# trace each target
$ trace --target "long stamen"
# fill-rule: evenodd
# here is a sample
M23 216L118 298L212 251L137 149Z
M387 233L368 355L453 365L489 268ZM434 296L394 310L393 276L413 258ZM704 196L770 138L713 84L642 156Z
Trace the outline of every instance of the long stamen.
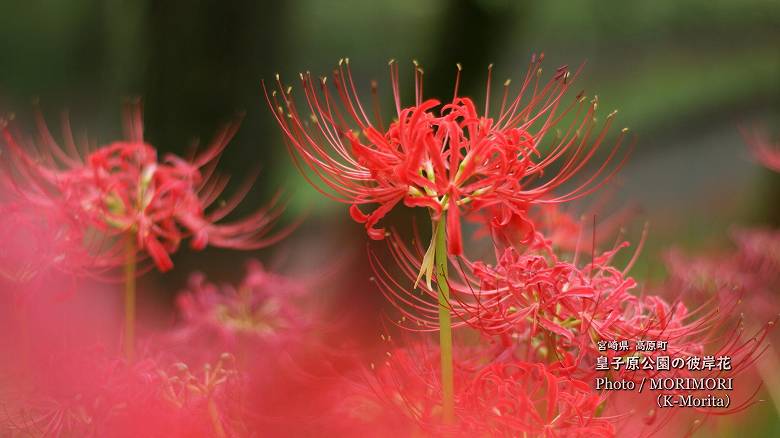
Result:
M454 88L453 98L453 102L457 99L461 77L462 71L462 66L460 63L456 63L456 74Z
M483 117L487 118L489 114L489 109L491 89L492 72L493 68L492 62L488 67L488 71L486 85L485 108Z

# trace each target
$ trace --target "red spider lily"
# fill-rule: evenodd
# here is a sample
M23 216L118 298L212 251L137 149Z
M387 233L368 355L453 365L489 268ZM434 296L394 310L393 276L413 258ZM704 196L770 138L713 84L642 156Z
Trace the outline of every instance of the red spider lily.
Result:
M677 357L730 356L733 366L732 371L672 369L665 371L623 368L611 371L612 379L638 382L645 378L732 377L749 369L767 348L766 337L776 321L771 321L747 337L741 323L734 325L724 316L732 313L738 303L736 298L722 303L712 299L691 310L678 301L670 303L658 296L632 294L637 282L626 275L633 261L623 271L611 266L615 254L625 243L597 257L580 269L575 262L563 262L546 250L541 253L531 250L521 253L510 247L503 254L495 266L464 260L459 273L448 282L452 298L448 305L456 320L454 326L470 326L497 343L488 363L500 364L513 360L547 365L554 376L587 381L595 378L596 357L633 356L635 352L603 352L598 349L598 341L627 340L632 347L642 340L666 341L668 346L664 351L643 352L654 364L659 356ZM422 284L418 293L410 293L372 253L371 260L379 287L404 316L399 323L414 322L413 330L437 330L438 294ZM418 245L415 253L404 246L397 236L388 245L407 280L413 281L420 263L422 248ZM697 411L707 415L725 415L742 411L755 403L755 391L726 409L702 408ZM644 436L650 435L669 424L671 413L665 413L643 425L631 425ZM618 408L609 415L610 422L631 424L619 394L603 393ZM515 415L500 418L510 423L517 420ZM482 413L478 421L481 425L488 414ZM496 398L502 396L501 390L495 389Z
M780 172L780 145L776 142L772 143L766 136L756 132L751 133L743 132L745 139L748 144L755 159L765 167L775 172Z
M584 268L579 268L575 262L563 262L547 252L530 251L521 254L511 246L502 253L495 267L479 261L473 262L465 260L450 282L452 297L450 308L459 320L455 326L470 325L492 335L515 329L530 318L534 329L545 328L556 331L567 331L545 315L558 320L576 319L578 325L585 321L579 313L591 311L596 299L600 299L598 307L608 313L614 309L619 309L623 302L633 296L628 292L637 285L631 277L624 277L623 272L608 266L616 251L628 244L624 244L616 249L603 254ZM385 294L411 320L420 323L422 327L434 328L437 323L435 313L438 304L429 300L437 295L431 288L421 287L418 294L404 292L408 289L395 279L388 269L378 263L376 256L372 254L371 260L377 274L377 281ZM389 246L392 255L406 277L414 275L420 263L421 246L409 249L398 237L394 237Z
M285 141L296 164L305 176L304 166L310 168L320 182L307 178L314 187L332 199L352 205L349 212L357 222L364 223L371 239L384 239L386 232L376 224L399 202L411 207L427 207L436 221L446 212L449 254L462 254L461 214L490 206L499 209L504 216L522 216L530 203L560 203L586 195L600 185L599 178L608 179L620 166L608 172L608 164L613 161L623 138L622 133L605 161L590 175L565 194L552 196L553 190L572 180L595 155L605 138L613 119L614 111L599 129L594 121L598 100L587 101L580 93L570 104L564 103L564 96L571 86L572 76L566 67L561 67L547 83L540 82L542 57L534 57L519 89L510 95L510 81L505 83L500 109L494 117L490 117L490 68L484 112L479 114L473 99L458 96L459 66L453 98L449 103L423 99L422 69L415 63L415 104L407 107L402 106L397 64L390 62L391 87L394 95L396 119L386 130L379 113L376 83L373 87L375 123L369 119L358 97L348 60L341 62L333 74L334 95L323 77L317 82L308 71L300 77L306 100L305 111L310 114L300 113L289 91L277 77L278 92L265 90L268 103L285 136ZM544 145L548 132L555 127L562 133ZM363 213L358 206L379 204L370 214ZM576 120L564 127L558 126L568 114Z
M258 261L248 263L246 276L238 287L226 286L221 287L208 282L202 274L194 274L190 279L188 290L176 299L183 319L183 325L173 336L176 341L187 343L216 337L217 344L225 348L231 348L241 339L257 340L266 343L280 343L302 335L306 322L302 309L295 304L304 294L306 289L302 283L266 271Z
M56 143L40 116L38 120L42 150L35 153L32 143L6 125L3 129L3 137L11 153L5 164L18 176L13 183L16 189L32 202L60 207L76 221L96 227L109 236L132 234L136 248L149 255L159 270L166 271L172 268L170 253L175 252L183 238L192 237L191 248L201 249L208 245L238 249L254 249L272 244L286 235L289 229L272 236L267 235L281 212L275 200L268 206L243 219L226 223L217 223L236 207L251 187L247 183L228 200L217 202L229 180L214 173L220 155L237 130L237 124L232 124L220 132L206 149L189 161L171 154L159 161L156 149L144 142L140 106L132 106L125 119L128 140L111 143L92 150L86 145L78 149L66 122L64 150ZM115 253L121 254L121 242L116 242Z
M743 339L741 330L729 330L731 324L720 315L731 313L738 302L737 297L721 303L711 299L691 311L680 301L669 303L658 296L632 294L637 282L625 275L632 262L623 270L612 267L611 262L617 251L628 244L624 243L596 258L581 269L571 262L566 262L533 252L521 254L511 247L506 250L494 267L481 262L465 261L458 275L450 280L451 299L448 306L455 317L454 327L472 327L487 335L500 337L507 348L515 345L517 340L525 341L524 359L557 362L569 372L582 376L591 375L596 356L602 354L597 349L597 340L628 340L633 346L637 340L668 341L668 348L663 354L684 357L705 353L728 355L743 368L752 364L765 347L763 341L772 324L758 330L753 338ZM410 288L402 284L372 255L371 260L380 290L403 314L406 321L416 323L415 330L437 330L438 294L432 289L420 284L419 293L407 292ZM390 244L391 252L408 281L414 280L423 250L418 246L415 255L397 237ZM620 377L635 380L648 375L640 372L630 372Z

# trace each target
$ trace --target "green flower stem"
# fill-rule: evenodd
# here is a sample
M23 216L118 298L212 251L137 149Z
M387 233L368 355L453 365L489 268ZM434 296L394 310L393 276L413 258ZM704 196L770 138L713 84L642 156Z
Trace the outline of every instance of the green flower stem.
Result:
M439 312L439 323L440 329L439 334L441 365L443 416L444 423L451 424L454 420L454 388L453 365L452 330L451 318L449 304L450 292L448 282L448 265L446 223L443 217L438 223L434 222L435 236L435 268L438 290Z
M126 358L131 362L134 358L135 326L136 300L136 251L135 236L131 233L126 234L125 253L125 263L124 270L125 280L124 303L125 318L124 335L124 347Z

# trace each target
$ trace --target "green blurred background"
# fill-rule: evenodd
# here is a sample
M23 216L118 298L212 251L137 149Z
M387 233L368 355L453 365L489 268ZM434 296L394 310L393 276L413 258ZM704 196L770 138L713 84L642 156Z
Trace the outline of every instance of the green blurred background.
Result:
M282 186L289 200L288 219L307 212L310 218L293 237L278 247L252 254L274 265L317 266L337 258L347 260L354 291L332 292L367 309L370 321L381 304L368 281L363 228L349 220L345 208L317 196L295 172L261 94L260 81L278 72L292 84L301 70L325 76L342 57L350 57L358 83L367 91L371 78L388 87L387 60L394 57L411 72L411 59L418 59L425 69L427 96L450 95L457 61L464 66L463 92L483 98L487 64L496 63L496 79L521 76L532 52L545 52L547 72L562 64L588 63L579 82L590 94L598 93L602 106L620 109L618 123L630 127L636 136L636 150L614 185L614 204L629 202L642 209L635 222L626 225L634 239L645 220L652 226L648 245L634 274L641 277L662 275L657 255L670 246L702 248L727 244L726 230L735 223L780 225L780 183L778 175L763 170L752 161L737 128L761 125L777 136L780 111L780 0L712 1L564 1L514 2L494 0L395 0L390 2L305 0L269 2L72 0L54 1L34 0L13 5L6 1L0 19L0 110L17 112L20 120L31 120L33 98L39 98L45 115L57 127L60 111L69 109L74 130L104 141L120 136L120 104L126 98L143 97L147 139L161 150L184 153L195 138L205 141L237 112L245 113L243 127L222 160L222 171L235 175L234 183L259 166L262 174L243 211L258 207ZM167 303L192 269L204 270L215 278L236 279L242 274L234 267L250 255L210 249L203 253L181 252L174 257L178 268L171 274L143 278ZM751 410L751 436L780 436L780 425L770 404Z

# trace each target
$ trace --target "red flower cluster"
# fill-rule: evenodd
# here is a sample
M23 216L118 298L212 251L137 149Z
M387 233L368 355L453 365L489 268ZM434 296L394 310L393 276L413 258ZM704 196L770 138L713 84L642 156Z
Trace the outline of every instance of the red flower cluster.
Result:
M87 319L101 302L67 311L32 293L30 306L7 306L11 294L0 294L0 346L14 361L0 361L0 427L16 436L246 436L263 435L611 437L618 435L647 436L666 426L677 409L660 412L633 403L638 395L594 387L596 376L633 384L651 378L719 377L744 372L766 348L764 341L776 315L756 314L773 321L745 329L744 320L730 317L749 292L760 298L752 305L763 308L780 281L780 237L775 230L735 231L736 255L692 259L673 252L667 257L670 277L657 296L630 275L647 234L625 266L616 262L627 241L604 247L603 239L625 219L625 211L611 217L599 230L561 205L598 189L623 163L617 157L623 133L601 163L591 164L606 139L614 112L600 126L595 119L598 102L579 95L570 103L563 102L573 76L563 67L547 82L541 81L541 57L534 58L518 90L512 94L507 80L498 112L490 118L490 70L484 112L470 98L458 96L459 68L452 101L424 100L421 68L415 64L415 103L402 108L397 64L390 67L396 117L385 129L379 110L377 87L372 85L374 122L359 101L348 60L333 73L334 90L308 73L301 76L308 117L299 112L288 88L277 78L279 90L265 93L297 167L326 196L351 205L351 215L377 241L389 235L378 224L398 203L429 210L435 234L427 250L416 235L411 247L395 232L387 241L393 267L372 251L369 257L376 285L401 314L395 325L412 332L440 331L438 347L422 338L395 344L388 329L378 350L360 352L350 348L361 336L337 331L300 302L311 292L308 282L274 274L254 260L237 286L217 284L197 273L177 299L178 325L143 339L135 356L135 256L146 253L161 272L173 268L170 256L189 237L192 247L259 248L287 234L267 235L281 212L274 204L234 223L221 222L247 194L248 184L227 201L219 202L228 180L216 174L216 162L238 127L231 124L203 151L188 160L171 154L162 158L143 138L140 107L133 107L126 118L127 139L97 147L77 147L66 123L65 148L59 146L39 117L39 141L30 141L4 122L0 204L0 286L21 293L43 287L33 281L44 271L66 272L73 280L126 263L124 360L116 358L112 348L89 348L114 331ZM465 258L461 222L463 216L478 223L476 235L491 235L494 260ZM668 366L669 361L684 364L705 355L729 359L729 368ZM753 403L737 400L724 409L697 408L701 415L737 413ZM659 363L664 355L668 367L608 367L612 362ZM772 154L763 145L757 155L772 169ZM663 349L645 348L645 342L664 344ZM581 241L591 233L589 255ZM452 339L452 327L467 335ZM417 285L423 272L429 281Z
M378 287L401 313L399 325L416 330L441 332L441 350L422 358L408 359L401 349L390 352L391 359L377 373L378 388L397 388L384 397L425 428L456 433L558 436L613 435L612 422L626 416L600 417L596 409L608 396L593 391L580 380L593 377L596 357L634 354L601 352L598 342L616 338L634 345L647 339L668 344L665 355L685 357L716 353L731 356L740 371L754 362L771 323L745 342L739 330L730 331L721 315L731 313L739 301L708 300L691 310L680 301L636 292L637 282L628 275L642 244L623 270L614 266L613 258L628 242L596 254L595 235L590 262L582 266L580 241L587 227L558 207L593 191L623 165L616 157L623 135L592 173L574 181L603 144L615 113L611 113L599 130L594 120L599 100L587 101L580 93L570 105L563 101L572 81L567 68L558 69L548 83L541 83L541 57L532 59L530 68L515 95L506 81L498 115L490 118L490 69L484 111L478 111L473 100L458 95L460 65L451 102L423 99L422 69L414 63L415 104L402 106L397 64L389 63L396 116L386 129L382 121L376 83L372 83L373 117L369 117L358 95L348 60L340 62L332 77L333 89L324 77L317 81L308 73L299 75L306 101L300 112L289 88L277 77L275 91L265 92L295 164L311 184L329 198L349 204L352 219L365 225L371 239L383 239L389 234L376 224L399 203L429 209L437 240L443 233L451 263L460 268L449 277L447 263L439 258L439 239L426 250L416 235L411 250L397 234L389 242L389 251L405 278L401 281L375 252L369 257ZM482 352L482 361L469 364L455 361L455 381L475 381L455 388L455 425L449 410L450 327L470 327L492 343L472 346ZM467 214L481 224L480 233L494 237L496 264L464 259L460 216ZM660 374L654 371L622 369L612 376L630 381ZM441 354L441 381L437 380L436 354ZM378 205L369 214L358 208L367 204ZM685 376L685 371L669 370L664 376ZM563 118L574 116L572 123L561 128ZM545 388L538 401L532 396L538 388ZM552 128L561 133L547 142ZM416 287L424 272L429 281ZM645 352L646 357L654 360L658 352ZM435 264L436 287L430 283ZM762 161L767 162L766 148L762 148ZM542 399L549 403L546 409L539 408Z
M613 259L626 242L596 256L584 266L577 266L578 253L573 254L575 262L558 259L548 238L537 232L538 236L524 250L511 246L500 252L496 264L452 258L452 263L460 268L448 281L451 298L447 306L454 317L453 326L475 328L493 347L483 347L483 360L476 370L490 369L494 366L504 367L507 361L519 361L549 368L550 375L571 383L570 389L578 388L596 399L598 394L613 406L619 406L619 393L598 393L575 383L579 381L591 381L599 374L593 370L598 356L606 356L611 363L618 355L626 358L635 354L632 350L620 352L598 350L598 340L625 340L632 346L644 340L663 341L669 346L663 351L647 351L641 354L654 363L658 356L683 357L721 355L730 357L734 365L733 373L742 372L753 364L765 348L764 341L774 322L750 328L756 332L745 338L740 322L723 317L732 313L740 302L738 293L727 299L706 299L692 310L679 300L668 302L660 296L635 293L637 282L627 274L633 260L623 270L613 266ZM373 252L370 258L378 287L403 315L397 324L415 331L438 331L439 296L434 288L420 284L416 291L411 288L423 259L423 247L408 248L397 235L388 244L389 251L404 275L403 281ZM638 382L644 378L722 376L718 371L693 373L684 369L659 370L622 368L610 371L611 379ZM750 239L742 234L741 241L754 250L743 256L762 268L761 272L776 276L780 266L772 262L772 251L755 250L757 242L767 243L767 239ZM625 407L616 407L612 417L598 417L597 422L625 423ZM729 410L702 410L708 413L724 414L739 411L752 404L749 400ZM581 415L579 424L590 424L593 430L609 431L592 425L583 411L577 410ZM544 436L545 431L525 424L527 433ZM488 414L484 412L478 415L480 425L486 427ZM462 399L456 399L456 409L469 405ZM434 407L438 401L434 396L429 403ZM764 261L754 260L759 253ZM681 272L696 272L682 267ZM468 414L457 412L458 419ZM517 415L505 421L517 421ZM741 267L732 271L746 272ZM497 384L512 386L507 381Z

